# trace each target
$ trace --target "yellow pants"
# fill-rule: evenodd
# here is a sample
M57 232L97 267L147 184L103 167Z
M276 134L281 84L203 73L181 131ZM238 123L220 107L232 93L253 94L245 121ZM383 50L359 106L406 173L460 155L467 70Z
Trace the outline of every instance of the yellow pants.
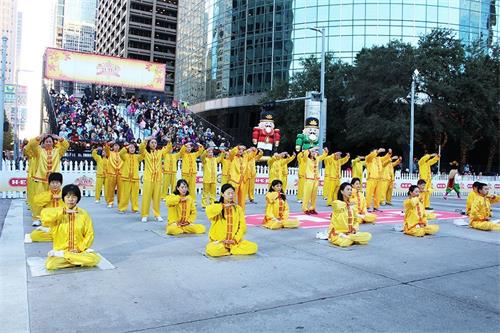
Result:
M362 223L374 223L376 220L376 215L371 213L366 213L363 218L359 217L358 216L357 222L361 224Z
M204 207L204 208L209 205L214 203L216 198L216 184L214 183L203 183L202 200L202 207Z
M375 179L369 179L371 180L367 180L366 192L366 196L367 206L370 207L379 208L380 206L379 196L380 192L379 187L379 181ZM373 200L373 205L372 203Z
M323 189L323 198L327 200L327 202L331 202L329 200L329 196L332 186L332 178L330 177L325 176L324 178Z
M32 231L30 235L33 242L52 242L53 238L52 239L52 234L49 232L45 232L41 230L36 230L36 229Z
M175 190L176 184L176 173L165 173L163 174L162 193L162 197L166 197L168 194L172 194Z
M332 179L331 182L331 186L328 194L327 201L327 205L331 205L333 201L337 200L338 193L340 186L340 180L338 179Z
M424 200L424 204L425 208L430 207L430 199L432 192L432 180L430 179L425 179L426 183L425 190L426 190L423 194Z
M205 231L205 226L201 224L190 224L187 226L181 227L179 226L175 223L171 224L168 224L166 228L166 234L169 235L190 234L203 234Z
M235 188L235 197L236 195L238 205L245 211L246 203L246 196L248 185L247 183L242 182L241 184L237 184L233 183L232 184Z
M128 209L129 201L132 207L132 211L135 212L139 210L139 205L138 201L139 193L139 181L133 181L131 182L127 180L121 180L121 187L120 196L118 204L118 210L122 212Z
M250 201L254 201L255 197L254 198L255 184L256 176L251 176L249 180L248 187L248 192L247 194Z
M406 234L412 236L418 237L422 237L425 235L431 235L436 234L439 230L439 225L430 225L428 224L424 227L418 227L418 226L404 232Z
M36 220L40 219L40 214L43 207L37 205L33 203L32 207L31 205L32 220Z
M78 266L92 267L98 265L100 261L100 257L94 252L90 253L86 252L78 253L73 253L65 250L63 258L59 257L48 257L45 263L46 268L50 270L73 267Z
M358 232L354 234L348 234L343 236L339 235L331 236L332 237L328 239L332 244L341 247L348 247L354 244L366 245L371 240L372 236L370 233L366 232Z
M105 178L101 176L96 176L95 193L95 200L98 201L99 201L101 197L101 193L104 186L104 184Z
M33 197L40 193L44 192L49 190L49 186L48 183L44 183L39 181L34 181L33 188L33 194L32 192Z
M270 221L267 223L263 223L263 227L273 230L284 228L298 228L299 226L299 221L296 219L288 219L290 220L280 221Z
M500 230L500 224L486 221L471 221L469 225L472 228L485 231L496 231Z
M229 176L227 175L222 175L221 178L221 186L228 183L229 181Z
M151 202L152 200L153 211L154 217L159 217L160 215L161 186L161 183L157 181L158 182L148 180L144 180L143 189L142 194L141 217L148 217L150 212Z
M112 175L110 175L106 177L105 182L105 199L108 205L114 203L115 191L116 188L117 190L117 201L119 200L120 196L121 185L121 181L118 176Z
M385 199L386 204L392 204L392 200L394 185L394 180L389 180L388 183L386 190Z
M378 184L380 188L378 191L379 195L379 201L381 205L385 205L387 200L386 197L387 191L389 184L389 180L383 179L381 179Z
M283 174L280 180L282 181L282 187L283 193L287 194L286 193L288 182L288 174L284 175Z
M196 200L196 175L182 174L182 178L186 180L188 184L189 192L190 196L194 199Z
M33 206L33 201L35 188L35 184L34 180L30 177L28 177L27 186L27 202L30 207Z
M319 181L315 180L306 179L304 183L304 189L303 198L302 209L304 212L310 210L315 210L316 208L317 192L318 186L318 182Z
M304 181L304 176L299 176L298 179L297 200L299 201L302 201L303 197Z
M243 240L236 244L229 247L231 248L226 248L223 243L215 241L209 242L206 247L206 255L213 257L217 257L231 255L251 255L256 253L258 249L258 245L252 241Z

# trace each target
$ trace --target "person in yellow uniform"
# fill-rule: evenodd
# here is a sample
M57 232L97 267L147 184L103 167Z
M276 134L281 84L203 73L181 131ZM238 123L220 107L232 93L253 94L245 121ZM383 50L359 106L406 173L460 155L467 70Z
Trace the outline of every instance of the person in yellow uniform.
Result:
M380 183L381 183L381 191L380 201L381 205L392 205L392 195L394 183L394 167L400 164L401 158L397 156L392 156L390 160L386 160L383 165L382 174Z
M296 219L289 219L289 206L286 200L286 196L283 191L282 184L281 180L274 180L271 184L269 191L266 195L266 207L265 216L263 222L263 227L274 230L284 228L297 228L299 225L299 221Z
M161 187L162 173L162 159L165 153L170 151L172 147L171 143L162 149L158 149L157 141L151 135L141 143L139 147L139 152L144 160L143 189L142 193L141 214L141 222L147 222L152 201L153 212L156 222L161 222L164 220L160 215Z
M117 193L117 202L120 198L121 182L121 169L123 162L119 154L120 149L120 145L115 142L111 142L112 147L110 150L110 145L106 144L104 148L105 149L105 153L108 158L108 162L106 167L105 188L105 199L107 203L107 207L110 208L114 206L115 188Z
M304 151L302 151L297 154L298 176L297 191L296 199L297 198L297 203L302 203L304 186L305 176L305 165L303 157L304 153Z
M427 223L427 218L425 212L424 206L419 197L420 193L419 187L415 185L411 185L408 192L409 197L404 201L404 226L403 230L405 234L412 236L421 237L425 235L431 235L437 233L439 230L439 225L431 225Z
M392 150L389 148L388 153L383 156L382 155L385 151L384 147L377 150L372 150L369 154L365 156L366 167L367 171L367 177L366 194L367 206L369 206L369 212L374 210L379 212L381 191L381 186L380 182L382 174L382 164L391 158Z
M204 148L201 144L197 144L199 149L195 152L193 152L193 144L187 143L181 147L180 153L180 157L182 161L182 166L181 170L182 178L188 182L190 195L196 200L196 186L197 164L196 159L204 152Z
M96 163L96 174L95 197L95 202L98 203L100 202L101 194L105 180L107 165L108 160L104 149L92 149L92 156ZM99 154L101 152L102 156Z
M422 179L420 179L417 181L417 185L419 189L419 198L421 202L422 205L424 205L425 195L428 190L427 189L426 185L426 181ZM424 212L427 219L430 220L436 219L436 214L432 211L428 211L424 209Z
M327 195L327 205L330 206L334 200L337 200L337 196L340 185L340 182L342 178L342 171L341 167L348 162L350 158L350 154L348 152L343 158L341 157L342 153L340 152L336 152L325 158L324 162L325 166L329 164L329 172L327 175L325 167L325 179L328 175L330 184Z
M281 164L280 162L283 157L283 153L274 153L272 157L267 161L269 173L268 181L271 183L275 180L281 178L281 169L280 171Z
M256 253L258 249L257 243L252 242L244 239L246 232L246 223L243 209L235 203L235 188L230 184L223 184L221 190L221 197L218 202L211 205L206 208L206 214L211 224L209 231L209 242L206 247L206 255L213 257L217 257L231 255L251 255Z
M92 267L97 265L100 261L100 256L90 248L94 239L94 232L91 218L87 211L77 206L81 198L81 193L78 186L71 184L63 187L62 192L64 203L63 207L44 209L41 214L41 219L50 227L53 239L53 249L48 252L48 257L45 263L47 269L52 270L80 266Z
M470 211L473 203L478 194L477 189L479 184L481 184L481 182L475 181L472 186L472 191L468 194L466 202L466 208L465 213L466 215L470 215Z
M201 158L203 166L203 179L202 200L201 204L203 208L215 202L216 190L216 185L217 181L216 178L217 174L217 170L218 158L214 157L214 152L213 148L208 148L201 154Z
M229 152L224 149L226 148L222 149L219 158L220 156L221 172L221 186L229 182L229 175L231 162L229 158Z
M205 226L201 224L195 224L197 213L193 198L189 194L187 181L183 179L177 180L176 188L172 194L167 196L165 201L168 209L168 223L166 227L166 234L170 235L189 234L201 234L205 232Z
M38 194L33 198L33 203L40 216L42 210L46 208L54 208L63 206L62 192L61 188L63 181L63 177L61 173L54 172L49 175L49 190ZM33 226L37 226L37 228L31 232L30 237L31 241L36 242L48 242L52 241L52 237L49 226L43 221L37 220L38 223L33 223Z
M480 182L477 187L477 193L472 204L469 217L469 226L472 228L485 231L500 231L500 223L496 223L491 221L491 204L500 202L500 196L488 195L489 189L488 185Z
M253 154L256 150L256 148L252 147L246 150L245 146L240 145L235 147L230 151L230 155L231 165L229 175L230 176L229 183L234 187L237 199L237 203L240 207L245 213L246 196L247 192L249 175L248 168L248 162L250 158L253 158Z
M304 180L304 189L302 207L303 212L308 215L313 214L317 214L316 208L317 192L318 187L319 183L319 166L322 161L327 157L328 153L328 149L324 148L324 153L320 156L319 155L317 146L308 150L304 151L302 161L305 165Z
M361 184L361 189L363 185L363 171L366 163L365 162L365 158L364 156L360 156L358 155L355 159L351 160L352 176L352 178L357 178L359 179Z
M350 198L350 203L354 205L357 216L357 220L358 224L365 223L374 223L377 217L375 214L367 212L366 200L361 188L361 182L359 178L352 178L351 182L352 190L352 194Z
M337 195L338 200L333 201L332 206L331 222L328 231L328 240L334 245L341 247L348 247L354 244L366 245L371 240L372 236L370 233L358 231L359 227L357 220L357 213L350 200L352 193L352 187L350 183L344 182L339 187L339 191Z
M127 209L130 203L132 212L135 213L139 211L139 200L138 202L140 188L139 167L140 162L143 160L143 155L136 154L136 147L134 143L130 143L129 145L124 147L120 150L119 155L123 162L120 170L121 180L121 187L120 196L118 202L118 211L123 214Z
M28 141L25 140L22 150L23 154L27 159L28 163L27 174L27 189L26 191L27 203L31 210L33 204L33 200L34 194L35 188L34 190L35 183L33 178L36 170L37 164L37 160L32 150L27 145Z
M50 134L44 134L29 141L27 148L32 152L33 156L36 160L36 169L34 172L33 179L35 183L33 187L34 188L33 195L49 190L48 181L48 176L53 172L60 172L60 163L61 159L64 155L69 147L69 142L56 135Z
M255 193L256 169L256 162L260 160L260 159L263 155L263 151L259 149L253 153L254 155L253 157L249 159L248 164L249 179L248 184L248 191L247 195L250 203L256 204L255 199Z
M285 152L283 158L280 162L281 166L280 165L280 170L281 174L279 179L282 181L282 188L285 194L287 190L288 178L289 169L288 171L288 164L292 162L295 159L296 155L294 151L292 155L291 155L287 152Z
M433 154L426 154L418 160L419 172L419 178L426 181L426 190L424 194L424 205L426 210L433 210L430 206L430 199L432 191L432 177L431 166L438 162L441 156L435 153Z
M165 198L168 194L172 194L175 190L177 176L178 162L180 156L180 152L174 152L173 149L167 153L167 150L165 150L163 158L163 178L162 197Z

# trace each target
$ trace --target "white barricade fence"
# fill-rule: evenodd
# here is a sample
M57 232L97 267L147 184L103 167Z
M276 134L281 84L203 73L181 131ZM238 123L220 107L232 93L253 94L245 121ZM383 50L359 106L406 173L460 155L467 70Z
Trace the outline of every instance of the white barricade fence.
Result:
M82 196L94 196L95 176L95 166L92 162L84 161L63 161L61 167L61 172L63 176L63 184L75 184L79 186L82 191ZM25 198L27 179L26 171L28 166L21 163L17 168L12 161L3 161L3 167L0 178L0 198ZM461 176L456 183L460 184L461 194L465 196L471 191L473 182L478 181L486 183L490 186L490 193L500 194L500 177L496 176ZM393 194L395 196L406 196L409 187L418 181L418 176L405 173L401 174L398 170L395 175ZM256 165L255 194L265 194L268 190L269 185L268 180L268 166ZM447 175L435 175L433 178L433 196L440 196L444 195L448 180ZM298 183L298 168L289 167L288 178L287 195L296 195ZM203 175L202 164L198 163L196 183L196 193L201 194L203 183ZM322 195L324 169L320 170L320 184L317 192ZM343 181L350 181L351 177L350 172L344 170L342 173ZM219 186L221 179L221 168L219 164L217 173L218 175L217 179ZM179 161L177 179L181 179L181 161ZM143 167L143 163L141 163L139 172L142 184Z

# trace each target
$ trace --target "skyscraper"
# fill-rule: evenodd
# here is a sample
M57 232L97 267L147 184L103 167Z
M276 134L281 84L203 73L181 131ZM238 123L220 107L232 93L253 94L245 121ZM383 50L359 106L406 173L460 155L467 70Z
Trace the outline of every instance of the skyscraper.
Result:
M15 83L16 60L17 42L17 29L18 31L17 20L18 16L17 11L17 0L0 0L1 20L0 19L1 32L2 32L1 36L5 36L8 38L7 49L6 74L6 83L13 84Z

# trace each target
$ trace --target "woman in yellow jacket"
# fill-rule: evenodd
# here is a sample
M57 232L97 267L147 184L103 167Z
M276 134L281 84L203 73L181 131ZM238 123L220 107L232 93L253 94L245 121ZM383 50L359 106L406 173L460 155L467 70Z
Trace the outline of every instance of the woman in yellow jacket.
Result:
M317 147L304 151L301 163L305 164L304 180L305 179L304 185L304 189L302 207L303 212L308 215L313 214L317 214L316 209L317 191L319 183L319 164L325 159L328 154L328 149L324 148L323 155L319 156Z
M219 159L214 156L213 148L209 148L201 154L201 158L203 166L203 179L202 200L201 204L203 208L215 202L216 188L217 178L217 166Z
M479 184L481 184L481 182L475 181L472 186L472 191L468 194L466 202L466 210L465 212L469 217L472 206L472 202L473 203L478 194L477 189Z
M249 172L248 191L247 196L248 194L249 202L252 203L256 204L255 199L255 193L256 169L256 165L255 163L260 160L260 159L263 155L263 151L259 149L253 153L254 155L253 157L249 159L248 172Z
M348 152L345 157L341 158L342 152L336 152L325 158L324 162L325 166L329 165L329 172L327 175L325 167L325 184L328 176L330 183L328 190L326 194L327 200L327 205L330 206L334 200L338 200L337 195L339 189L342 176L342 171L341 167L348 162L350 158L350 154ZM325 196L325 193L322 195Z
M286 200L286 196L283 191L282 186L281 180L274 180L271 184L269 191L266 195L266 211L265 216L263 222L263 226L267 228L272 230L284 228L297 228L299 225L299 221L296 219L289 219L289 208L288 204Z
M221 186L229 182L229 175L231 163L230 158L229 160L230 155L228 151L222 150L219 157L220 158L221 170Z
M105 144L105 153L108 159L106 167L105 190L105 199L107 203L107 207L109 208L113 207L115 194L115 188L117 192L117 201L119 201L121 188L121 169L123 162L119 154L120 149L120 145L115 142L111 142L112 146L112 151L110 148L109 144Z
M426 186L425 190L427 190L423 193L424 203L425 209L431 209L430 204L430 199L432 191L432 177L431 166L438 162L441 156L435 153L433 154L426 154L418 161L419 171L419 178L426 181Z
M357 213L350 200L352 193L352 187L350 183L344 182L339 187L338 200L333 201L332 206L332 210L331 221L328 232L328 240L334 245L342 247L347 247L356 244L366 245L371 240L372 236L369 232L358 232L359 226L357 222Z
M417 181L417 185L419 189L419 198L422 205L424 205L425 200L425 196L427 192L426 181L422 179L420 179ZM433 211L429 211L424 209L425 217L429 220L431 220L436 219L436 215Z
M398 166L402 161L401 157L396 156L392 156L390 160L385 161L383 166L381 186L381 196L380 200L382 205L388 205L392 206L392 197L394 185L394 178L395 180L394 171L394 167Z
M127 210L130 201L133 214L139 211L139 203L138 201L140 185L139 170L139 163L143 160L143 156L136 153L136 145L132 143L120 149L119 155L123 162L120 172L121 176L121 187L120 196L118 202L118 212L123 213Z
M180 152L174 152L173 149L167 149L164 151L163 162L163 174L162 197L166 198L168 194L172 194L175 190L177 178L178 161L180 157ZM168 143L171 145L171 142Z
M302 203L304 186L305 176L305 165L303 157L304 153L304 151L302 151L297 154L298 172L298 183L297 194L296 198L298 203Z
M142 193L141 222L147 222L152 200L153 212L156 222L162 222L163 219L160 215L161 188L162 172L162 159L166 151L170 150L172 145L168 145L163 149L157 149L157 141L151 135L141 143L139 147L139 152L144 160L143 188Z
M500 230L500 224L498 223L491 222L491 204L500 202L500 196L488 195L489 189L488 185L480 182L477 186L477 193L472 204L470 212L470 221L469 226L475 229L487 231L496 231Z
M272 157L267 161L269 173L269 174L268 180L270 185L274 180L282 178L281 177L281 172L280 167L281 169L281 164L280 162L283 157L283 153L274 153Z
M30 208L32 207L35 188L34 189L35 183L33 177L35 173L37 164L37 160L34 155L33 151L28 147L26 143L22 149L23 154L27 159L28 163L27 174L27 189L26 191L27 203Z
M230 152L230 158L231 162L229 183L234 187L237 199L237 203L240 207L245 212L246 199L246 195L248 191L248 186L249 174L248 170L249 160L253 155L257 148L253 147L245 150L246 146L238 146L233 148Z
M351 182L352 190L352 194L350 198L350 202L354 205L357 216L357 221L359 224L364 223L374 223L377 217L375 214L367 212L366 201L365 197L361 189L361 182L359 178L352 178Z
M197 168L197 164L196 160L204 152L204 147L200 144L198 144L198 149L196 152L192 152L193 146L191 143L189 143L182 146L180 152L180 157L182 161L182 166L181 170L182 178L188 182L189 186L189 191L192 198L196 200L196 182Z
M31 150L33 156L36 160L36 169L33 176L34 183L34 195L49 190L48 181L48 176L53 172L60 172L60 161L69 147L69 142L56 135L45 134L28 141L27 149Z
M81 197L81 193L78 186L71 184L63 187L62 192L64 203L63 207L43 209L41 219L50 227L53 238L53 249L48 252L48 257L45 264L46 268L50 270L79 266L96 266L100 261L100 256L90 248L94 239L94 233L92 221L87 211L77 206Z
M206 208L206 214L211 224L209 231L209 242L206 247L206 253L208 256L215 257L231 255L251 255L256 253L258 249L257 243L252 242L244 239L246 231L246 226L244 210L235 203L235 190L233 186L229 184L224 184L221 189L221 197L219 201L211 205Z
M92 149L92 156L96 163L96 174L95 197L95 202L99 204L103 185L104 185L107 166L108 158L107 160L106 151L102 149ZM98 153L102 153L102 156Z
M288 181L288 172L289 174L288 166L295 158L296 156L295 151L291 156L288 152L284 152L284 154L283 158L280 162L281 166L280 165L280 170L281 174L279 179L283 182L282 187L284 193L286 193Z
M363 170L366 163L365 162L365 157L363 156L357 156L355 159L351 160L352 174L352 178L357 178L359 179L361 183L361 187L362 187L363 181Z
M166 205L168 209L168 223L166 227L166 234L170 235L189 234L201 234L205 232L205 226L201 224L195 224L197 213L193 198L189 194L187 181L183 179L177 180L176 188L172 194L166 197Z
M412 236L421 237L425 235L431 235L436 233L440 230L438 225L431 225L427 223L427 218L425 212L424 206L419 197L420 193L419 187L415 185L411 185L408 192L409 198L404 201L404 226L403 230L405 234Z

